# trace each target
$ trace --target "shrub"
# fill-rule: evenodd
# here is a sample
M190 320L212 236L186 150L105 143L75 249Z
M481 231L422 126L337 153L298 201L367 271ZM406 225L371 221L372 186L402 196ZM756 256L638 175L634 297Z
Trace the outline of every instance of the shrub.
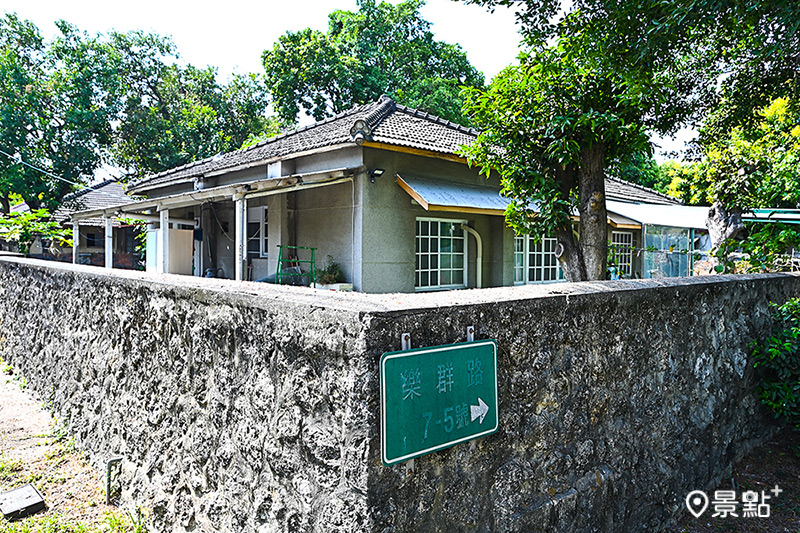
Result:
M800 298L792 298L782 305L771 304L775 307L774 317L775 321L772 334L766 341L753 343L753 351L755 365L760 375L760 382L757 390L758 398L775 412L776 417L782 417L796 430L800 430Z
M332 256L328 255L327 258L327 262L325 268L318 271L318 283L326 285L344 282L345 280L344 276L338 263L334 262Z

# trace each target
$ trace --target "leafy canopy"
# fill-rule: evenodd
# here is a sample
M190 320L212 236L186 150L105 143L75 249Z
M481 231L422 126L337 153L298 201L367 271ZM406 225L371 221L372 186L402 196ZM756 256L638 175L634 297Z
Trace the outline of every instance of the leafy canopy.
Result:
M60 199L74 188L69 181L81 183L87 181L102 162L102 149L110 142L117 84L112 65L107 61L109 47L97 39L89 37L63 21L57 23L60 34L50 43L46 44L35 26L13 14L8 14L0 20L0 150L11 156L0 154L0 200L6 213L11 193L17 193L34 209L42 206L55 207ZM62 181L17 162L19 158L67 181Z
M263 79L255 75L236 75L226 84L218 83L216 69L210 67L202 69L189 65L182 67L174 63L177 58L173 43L167 38L140 32L131 32L124 34L112 33L110 38L117 63L120 83L125 89L120 98L120 126L116 129L112 151L116 163L134 176L158 172L219 153L237 149L250 138L268 132L277 133L275 122L266 117L267 98Z
M466 148L464 152L471 162L480 165L486 174L493 170L500 174L505 195L512 200L507 213L508 223L520 233L554 233L558 227L565 226L578 206L577 181L570 181L563 174L580 166L582 150L588 145L601 144L606 147L606 158L620 157L647 147L647 132L641 121L640 99L620 77L600 63L576 55L565 44L534 55L523 56L519 65L507 68L497 76L486 90L473 89L465 91L465 108L481 132L476 143Z
M800 299L794 298L781 305L775 305L775 311L773 315L774 323L770 338L753 344L753 352L755 365L760 377L757 393L761 402L772 409L776 417L782 418L796 430L800 430Z
M787 98L776 98L769 104L755 112L756 120L733 128L724 135L718 135L712 144L705 147L703 160L691 165L675 165L672 171L672 179L669 187L672 194L690 204L707 205L720 200L724 205L743 209L780 207L787 208L800 208L800 111L794 101Z
M157 172L221 152L235 150L254 137L277 133L277 120L266 117L267 99L263 78L255 75L236 75L227 83L218 83L216 69L176 65L178 56L170 39L137 31L90 36L64 21L58 21L59 36L46 43L36 26L9 13L0 19L0 150L8 155L0 154L0 208L8 213L12 196L17 193L33 210L42 206L52 209L79 184L86 184L98 168L107 163L121 168L127 177Z
M35 238L39 237L55 246L72 246L72 230L63 228L56 222L52 220L49 212L45 208L31 211L13 212L0 216L0 235L4 240L17 243L19 252L27 255Z
M485 79L469 62L460 47L435 40L429 24L419 12L425 0L410 0L394 5L374 0L357 0L358 11L335 11L329 15L329 30L325 33L309 29L287 33L262 55L272 102L279 117L286 123L294 123L302 109L318 121L357 105L375 100L384 93L402 104L427 110L447 119L462 123L468 122L461 112L460 87L465 86L482 87Z

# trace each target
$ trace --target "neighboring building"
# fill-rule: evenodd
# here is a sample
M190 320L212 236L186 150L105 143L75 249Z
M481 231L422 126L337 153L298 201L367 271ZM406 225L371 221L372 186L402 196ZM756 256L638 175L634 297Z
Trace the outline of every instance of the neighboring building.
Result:
M105 221L100 217L80 219L79 225L73 226L74 249L65 249L53 246L39 238L32 244L29 255L34 257L69 262L102 266L105 262ZM114 180L108 180L64 197L60 205L52 215L53 220L66 227L72 224L70 220L75 212L91 209L105 209L126 201L127 196L122 185ZM113 266L117 268L135 269L140 267L141 254L136 252L135 228L131 225L114 218L108 218L112 231ZM31 211L25 203L15 205L12 211Z
M145 218L153 222L148 235L148 270L258 280L277 272L280 245L315 248L318 266L330 255L357 290L367 292L406 292L549 282L562 278L553 250L556 241L515 236L505 223L503 214L508 202L499 195L500 185L496 175L486 179L456 153L460 146L474 141L477 131L401 105L384 96L376 102L356 108L326 120L279 135L255 146L182 166L130 183L128 192L148 199L77 213L74 220L119 216ZM638 248L660 234L692 237L681 213L675 213L676 220L651 220L632 211L638 203L657 204L659 209L692 210L657 192L619 180L608 179L609 241ZM666 273L688 275L688 267L662 268L635 250L626 248L620 251L626 275L648 277ZM304 260L309 250L283 250Z

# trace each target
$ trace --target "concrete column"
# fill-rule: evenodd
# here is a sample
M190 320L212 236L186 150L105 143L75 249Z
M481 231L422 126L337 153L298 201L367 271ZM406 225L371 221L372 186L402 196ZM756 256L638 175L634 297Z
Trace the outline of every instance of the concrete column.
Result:
M288 194L277 194L268 197L268 207L267 211L268 223L268 273L274 273L277 271L278 251L278 245L288 245L290 241L290 234L288 208Z
M104 241L105 263L105 268L113 268L113 233L112 218L104 217L104 225L105 237Z
M80 236L79 225L77 221L73 221L73 235L72 258L72 263L77 264L78 260Z
M159 212L159 220L160 224L159 233L159 251L157 267L157 273L169 273L169 209L164 209Z
M243 197L233 197L235 210L235 280L243 281L245 272L245 261L246 257L245 252L246 220L247 209L246 206L247 202Z

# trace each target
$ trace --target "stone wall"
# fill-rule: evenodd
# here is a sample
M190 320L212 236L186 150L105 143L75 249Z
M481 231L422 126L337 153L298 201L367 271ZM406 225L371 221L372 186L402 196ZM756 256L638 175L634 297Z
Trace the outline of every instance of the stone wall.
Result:
M732 462L773 430L752 393L754 378L746 345L769 326L769 303L800 293L800 276L774 275L610 282L408 295L333 294L310 289L117 271L17 259L0 259L0 317L3 333L0 356L21 368L32 388L53 401L54 408L99 469L110 456L123 456L124 500L146 508L154 531L657 531L679 513L687 491L705 487L725 474ZM463 341L467 325L477 326L476 338L498 339L500 429L496 434L393 467L383 467L380 460L378 362L381 353L399 349L401 333L410 332L415 347Z

